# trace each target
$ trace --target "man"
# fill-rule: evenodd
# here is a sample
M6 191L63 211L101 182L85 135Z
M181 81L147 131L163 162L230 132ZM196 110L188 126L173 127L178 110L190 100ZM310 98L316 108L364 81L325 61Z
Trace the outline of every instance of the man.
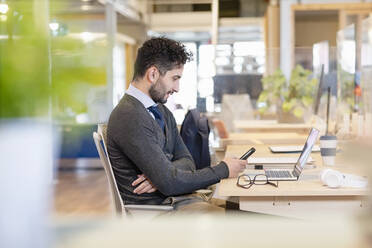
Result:
M222 178L235 177L245 168L246 161L235 159L226 159L217 165L200 170L196 170L192 157L183 142L178 132L176 123L172 114L164 105L170 95L179 90L179 81L182 75L184 64L191 59L192 54L186 51L185 46L175 41L165 38L152 38L144 43L138 52L135 64L133 80L126 93L111 114L108 125L107 135L108 141L108 151L119 190L125 204L171 204L174 196L183 196L213 184L218 183Z

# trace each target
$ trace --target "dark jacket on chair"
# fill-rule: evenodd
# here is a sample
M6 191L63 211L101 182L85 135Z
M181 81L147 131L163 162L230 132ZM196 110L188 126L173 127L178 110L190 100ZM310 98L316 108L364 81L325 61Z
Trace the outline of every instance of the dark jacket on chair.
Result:
M207 117L201 117L199 112L196 108L188 111L182 124L180 133L183 140L186 146L190 152L196 165L196 169L201 169L210 166L211 160L209 150L209 136L210 130Z

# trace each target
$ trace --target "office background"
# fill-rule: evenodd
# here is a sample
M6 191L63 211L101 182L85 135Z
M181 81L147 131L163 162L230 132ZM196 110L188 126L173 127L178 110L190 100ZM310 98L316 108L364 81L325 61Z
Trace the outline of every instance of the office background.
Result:
M30 209L49 209L53 216L106 216L111 214L112 203L107 181L92 136L98 124L106 123L110 113L124 94L131 81L136 51L148 37L165 36L182 42L194 55L194 60L186 65L180 84L180 91L169 99L167 106L173 113L178 124L182 123L187 110L195 108L209 118L212 129L210 143L213 162L218 162L225 154L228 145L248 143L240 132L245 128L235 122L243 120L252 122L264 120L282 123L319 124L323 129L326 118L327 88L331 93L331 131L339 137L351 137L355 140L371 136L370 130L372 109L372 1L340 0L115 0L0 0L0 137L2 197L7 204L3 204L2 211L21 209L25 217L30 215L16 199L15 195L24 195L30 192ZM369 142L358 149L365 152L360 156L362 167L368 159ZM42 223L47 217L40 210L33 215ZM287 135L291 141L303 140L300 134ZM4 221L19 220L18 225L24 224L20 218L9 215ZM250 134L249 139L265 139L258 135ZM269 138L271 142L278 142L275 135ZM223 123L224 133L218 123ZM42 149L31 150L39 145ZM19 181L27 182L21 187ZM318 104L318 113L313 112ZM37 203L35 198L44 199Z

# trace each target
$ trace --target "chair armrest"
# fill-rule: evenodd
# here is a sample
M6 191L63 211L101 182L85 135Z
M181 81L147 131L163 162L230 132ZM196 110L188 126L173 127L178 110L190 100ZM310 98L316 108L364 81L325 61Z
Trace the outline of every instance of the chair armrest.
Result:
M211 148L216 152L225 152L226 151L226 147L220 146L216 147L218 146L214 147Z
M128 210L149 210L166 211L170 211L174 210L174 208L173 206L165 205L124 205L124 208Z
M212 190L208 189L201 189L194 191L195 193L204 194L209 194L213 192Z

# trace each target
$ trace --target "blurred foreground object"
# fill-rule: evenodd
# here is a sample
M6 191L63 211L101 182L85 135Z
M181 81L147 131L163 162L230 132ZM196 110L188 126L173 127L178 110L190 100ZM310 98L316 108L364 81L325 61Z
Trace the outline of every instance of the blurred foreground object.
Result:
M172 218L161 218L151 221L136 219L136 221L130 220L121 221L93 220L77 223L78 219L60 222L56 226L57 233L61 233L54 247L60 248L95 247L160 247L164 248L176 246L180 248L187 247L214 247L218 248L233 247L300 247L304 248L323 247L361 247L359 231L354 221L349 219L335 219L331 217L319 222L302 222L297 220L281 219L272 219L267 216L252 216L244 214L237 214L226 216L215 216L214 215L192 215L191 219L189 215Z
M44 117L48 114L49 108L49 98L51 94L50 73L50 48L48 24L47 0L21 1L16 3L13 1L8 1L9 9L6 22L0 22L0 34L3 38L0 43L0 118Z
M371 167L372 155L371 153L372 149L372 142L371 138L365 137L367 138L359 138L357 141L349 142L343 145L343 150L344 150L342 158L346 162L352 164L356 169L361 171L363 174L368 175L369 186L369 198L367 202L368 206L365 210L362 215L359 216L359 220L361 225L363 238L368 245L365 247L372 247L372 200L371 196L372 188L371 184L372 172L372 165Z
M50 202L50 192L52 188L53 172L53 134L51 122L51 72L49 26L49 0L9 1L0 1L8 6L7 12L3 11L0 17L0 145L0 170L0 197L1 201L0 210L0 247L15 248L40 248L49 247L51 237L48 226Z
M1 163L0 167L1 171L0 176L0 197L1 201L0 210L0 247L15 248L42 248L47 247L51 238L47 223L49 217L50 201L52 185L52 166L53 160L51 151L53 146L51 126L47 124L39 123L32 121L0 121L0 151Z

